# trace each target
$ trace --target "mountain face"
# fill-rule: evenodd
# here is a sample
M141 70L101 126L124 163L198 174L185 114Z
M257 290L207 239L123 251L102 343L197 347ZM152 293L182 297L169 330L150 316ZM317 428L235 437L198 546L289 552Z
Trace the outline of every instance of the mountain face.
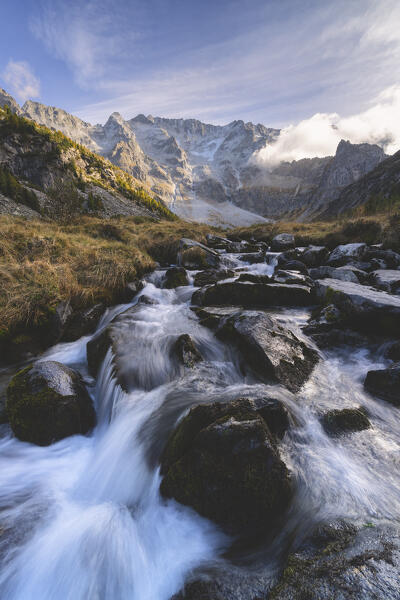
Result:
M0 109L0 212L26 216L37 216L43 213L51 218L65 218L78 213L94 214L99 216L108 217L119 215L172 219L176 218L161 202L151 197L141 186L141 182L100 156L73 142L61 133L52 131L8 110Z
M60 109L29 101L20 109L17 105L11 110L19 110L24 116L50 128L59 130L72 139L106 158L129 173L166 204L175 213L188 220L202 221L220 225L245 225L271 218L275 219L293 217L304 220L314 219L325 213L327 205L334 212L334 203L344 188L360 179L386 158L380 146L365 144L356 145L341 140L334 157L304 159L269 168L256 162L257 152L278 138L280 130L237 120L224 126L206 124L194 119L170 119L141 115L125 121L119 113L113 113L104 125L92 125ZM13 99L4 92L7 103Z

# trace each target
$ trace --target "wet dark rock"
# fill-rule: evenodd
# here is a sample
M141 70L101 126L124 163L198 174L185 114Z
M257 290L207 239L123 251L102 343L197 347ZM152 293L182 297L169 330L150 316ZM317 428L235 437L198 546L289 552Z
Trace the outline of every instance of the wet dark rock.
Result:
M68 342L76 340L85 335L89 335L95 331L101 317L105 311L106 307L102 302L87 309L73 312L67 320L64 332L62 336L62 341Z
M389 269L395 269L400 267L400 254L389 249L385 250L381 248L374 248L372 247L367 250L366 257L368 259L372 259L383 260Z
M73 314L73 311L69 301L59 303L50 315L46 326L42 328L43 342L43 346L46 347L55 344L61 340L67 323Z
M370 284L377 288L388 292L394 294L398 293L400 289L400 270L384 270L380 269L370 273L369 280Z
M210 234L206 234L207 246L213 249L226 249L230 247L233 243L231 240L216 235ZM237 243L238 247L241 244Z
M265 262L265 253L263 252L257 252L255 253L249 253L239 256L239 259L246 262L250 264L254 264L263 263Z
M348 329L343 329L333 328L328 330L316 331L311 332L306 329L304 330L312 339L319 348L324 349L329 349L335 347L347 346L354 347L366 347L369 343L369 339L361 334Z
M369 371L364 382L365 389L373 395L377 397L385 400L396 406L400 406L400 364L397 364L387 369Z
M182 267L171 267L166 271L165 275L164 284L164 288L171 289L176 288L181 286L185 286L189 285L189 281L188 276L186 270Z
M271 245L271 250L275 252L284 251L295 247L295 239L293 235L286 233L281 233L273 238Z
M396 362L400 362L400 341L396 340L391 342L387 344L384 350L384 357Z
M312 305L315 299L312 291L309 286L295 285L289 285L276 283L266 284L235 282L218 284L196 291L192 297L192 303L196 305L211 306L225 305L229 307L233 305L247 307L292 306L307 306Z
M219 281L233 277L234 277L234 271L226 269L222 269L218 270L211 270L201 271L197 273L194 278L194 287L202 287L207 285L211 285Z
M150 297L145 294L144 294L139 297L138 302L139 304L154 305L155 305L159 303L154 299Z
M238 279L236 280L239 282L246 282L264 284L270 283L272 282L272 278L267 275L258 275L250 273L241 273Z
M111 322L111 323L100 331L87 342L87 356L89 372L95 378L110 347L112 348L115 356L119 356L118 348L122 349L126 346L132 333L129 333L129 329L128 325L134 321L138 311L140 310L140 303L117 315ZM127 390L122 376L117 368L117 377L118 381L123 388Z
M281 269L293 271L297 271L303 274L307 274L308 272L307 266L301 261L297 260L280 260L279 259L278 264Z
M330 255L328 261L328 265L338 267L352 262L353 261L363 260L367 253L368 249L367 245L364 243L352 243L350 244L340 245L333 250Z
M127 283L120 299L120 301L124 303L131 302L138 292L139 293L144 287L144 282L140 278L135 280Z
M289 330L278 324L276 320L264 313L240 311L222 320L217 332L217 336L225 341L235 344L240 351L246 364L264 380L272 380L280 383L293 392L298 391L309 377L315 365L319 359L318 353L299 339Z
M186 367L193 368L195 364L203 360L202 356L196 347L190 335L186 334L181 334L177 339L172 348L173 353L178 359L180 363Z
M307 265L308 268L317 267L325 264L328 258L329 252L327 248L323 246L311 246L306 248L302 255L302 262Z
M387 264L384 260L380 259L372 259L370 262L370 270L373 271L380 270L384 270L388 268Z
M203 269L211 267L218 267L220 262L220 255L217 251L210 248L199 242L186 238L182 238L179 243L179 247L177 259L179 265L191 269Z
M92 401L87 391L80 374L60 363L53 361L44 361L28 367L17 373L11 381L7 389L7 399L6 408L12 430L16 436L21 440L45 446L71 435L87 433L95 424L95 414Z
M273 528L288 506L292 492L289 473L280 456L266 424L248 400L242 399L231 403L219 403L199 405L191 409L188 415L179 423L168 442L162 458L161 467L164 477L161 484L161 493L168 498L174 498L180 503L191 506L200 514L216 522L230 532L239 533L246 536Z
M276 399L268 397L263 397L259 398L249 399L256 411L265 421L271 434L278 439L282 439L289 426L289 415L288 411L283 403Z
M370 333L392 337L400 335L400 297L391 295L385 292L375 290L367 286L354 283L328 279L317 280L316 293L323 303L334 304L342 313L343 324L363 333Z
M325 431L330 435L336 436L340 434L364 430L372 427L363 407L359 407L357 408L348 408L340 410L331 410L324 414L321 419L321 423Z
M352 600L356 599L369 600L395 600L399 599L398 586L398 558L400 547L398 531L369 523L358 529L351 524L342 523L320 526L311 537L305 540L301 547L289 556L282 574L277 584L267 596L269 600Z

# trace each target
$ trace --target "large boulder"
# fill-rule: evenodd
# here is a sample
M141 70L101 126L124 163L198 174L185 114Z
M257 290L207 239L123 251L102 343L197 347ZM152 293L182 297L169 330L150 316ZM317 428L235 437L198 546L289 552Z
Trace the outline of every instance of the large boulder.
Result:
M199 405L191 409L188 415L180 422L167 443L162 459L161 471L164 476L161 485L161 493L195 509L198 513L216 522L230 532L248 535L261 532L274 527L278 518L285 512L292 494L292 489L289 472L280 457L276 445L267 425L249 400L243 399L230 403L218 403Z
M364 382L365 389L373 395L385 400L396 406L400 406L400 364L397 364L387 369L375 370L369 371Z
M171 267L166 271L165 275L164 284L164 288L173 289L181 286L185 286L189 285L189 281L188 276L186 270L182 267Z
M275 283L268 284L236 282L230 283L222 283L201 289L195 292L192 297L192 303L196 305L211 306L228 305L242 306L247 308L254 307L287 306L310 306L315 300L312 290L307 286L290 284L290 285Z
M366 256L368 249L367 245L364 243L352 243L350 244L340 245L335 248L331 253L328 260L328 265L338 267L350 263L354 261L361 261Z
M299 260L293 259L289 259L291 260L278 260L278 265L281 269L293 271L297 271L303 274L307 274L308 272L307 265L306 267L305 263Z
M177 259L178 259L178 264L189 269L203 269L211 267L218 267L220 262L220 256L218 252L196 241L186 238L182 238L179 243L179 247Z
M79 373L60 363L53 361L44 361L28 367L16 374L8 386L6 408L11 427L15 435L21 440L44 446L71 435L87 433L96 423L95 413L91 399Z
M298 391L309 377L319 358L318 353L312 348L297 338L292 331L281 326L275 319L264 313L240 311L222 319L217 332L219 338L234 344L238 347L246 363L258 376L267 381L272 380L280 383L293 392Z
M398 293L400 289L400 270L386 270L380 269L373 271L370 275L369 280L372 285L377 288L388 292L394 294Z
M275 252L281 252L295 247L295 237L291 234L286 233L282 233L277 235L272 239L271 246L271 250Z
M379 248L375 247L371 247L366 254L365 258L375 260L383 260L389 269L395 269L400 267L400 255L392 250Z
M316 292L322 303L333 304L341 310L343 325L360 331L393 337L400 335L400 297L390 295L385 292L375 290L367 286L329 278L316 281Z

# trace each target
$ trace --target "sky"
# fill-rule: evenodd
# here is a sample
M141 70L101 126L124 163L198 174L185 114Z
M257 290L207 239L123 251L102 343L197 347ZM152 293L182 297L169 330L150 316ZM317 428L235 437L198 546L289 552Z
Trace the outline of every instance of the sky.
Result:
M334 142L328 139L324 147L321 138L335 128L353 131L362 122L365 133L360 138L382 139L388 132L383 128L376 132L377 121L383 117L386 124L400 109L400 0L91 0L2 0L0 14L0 84L21 103L28 98L65 109L92 123L103 122L116 110L128 119L140 113L169 117L198 118L207 122L222 124L238 119L284 128L287 136L280 151L292 157L295 140L307 133L321 132L306 152L325 152ZM400 130L387 144L397 144L400 134ZM275 160L274 156L263 156L264 160Z

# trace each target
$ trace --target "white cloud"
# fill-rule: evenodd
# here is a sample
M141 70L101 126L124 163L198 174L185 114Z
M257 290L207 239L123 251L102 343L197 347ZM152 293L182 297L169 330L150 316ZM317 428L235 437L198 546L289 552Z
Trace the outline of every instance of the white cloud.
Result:
M368 109L358 114L343 118L338 113L328 114L317 113L310 118L303 120L296 125L291 125L283 129L277 141L261 150L253 159L260 164L271 167L283 161L298 160L302 158L321 157L334 154L337 146L341 139L345 139L355 143L373 143L381 145L389 155L400 149L400 84L388 88L379 95Z
M29 64L25 61L17 61L9 60L9 61L2 75L6 84L17 97L22 101L32 98L37 98L40 94L40 81L34 74Z

